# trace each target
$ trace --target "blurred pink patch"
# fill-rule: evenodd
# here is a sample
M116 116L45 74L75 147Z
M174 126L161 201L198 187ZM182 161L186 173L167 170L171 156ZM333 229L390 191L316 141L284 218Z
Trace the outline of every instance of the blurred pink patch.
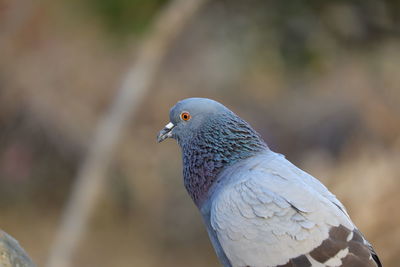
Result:
M32 169L32 153L31 149L27 146L21 143L13 143L6 147L0 159L0 168L1 178L7 180L18 182L22 182L26 180L30 177Z

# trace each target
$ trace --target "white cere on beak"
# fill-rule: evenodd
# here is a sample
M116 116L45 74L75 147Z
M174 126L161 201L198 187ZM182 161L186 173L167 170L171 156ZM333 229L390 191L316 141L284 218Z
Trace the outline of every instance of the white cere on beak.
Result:
M174 124L170 122L165 126L165 128L170 129L172 129L174 126Z

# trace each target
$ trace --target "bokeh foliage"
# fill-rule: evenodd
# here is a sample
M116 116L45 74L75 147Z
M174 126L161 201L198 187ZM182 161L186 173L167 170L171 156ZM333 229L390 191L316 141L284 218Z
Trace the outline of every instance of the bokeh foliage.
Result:
M135 33L143 33L151 22L155 15L169 0L84 0L79 2L86 7L87 10L97 16L103 25L105 30L116 35L125 35Z

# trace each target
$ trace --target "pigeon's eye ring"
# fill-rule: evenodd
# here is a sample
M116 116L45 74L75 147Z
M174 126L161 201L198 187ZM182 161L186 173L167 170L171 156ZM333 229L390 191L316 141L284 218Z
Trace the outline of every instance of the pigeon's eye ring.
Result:
M191 118L191 116L189 112L182 112L180 116L183 121L189 121Z

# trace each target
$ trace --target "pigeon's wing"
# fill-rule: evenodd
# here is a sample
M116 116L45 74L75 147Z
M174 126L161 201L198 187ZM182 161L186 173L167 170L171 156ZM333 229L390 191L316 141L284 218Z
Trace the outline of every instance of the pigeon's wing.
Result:
M35 267L34 263L31 260L26 253L23 248L21 248L18 242L13 238L4 232L0 230L0 266L3 267Z
M278 171L284 173L288 170L292 173L290 174L305 183L316 191L322 196L326 198L336 205L344 213L349 217L349 216L343 204L337 199L335 195L330 192L321 182L309 174L300 169L287 160L284 156L280 155L280 157L275 157L274 163L274 167L275 171ZM278 153L274 155L279 155Z
M269 266L378 266L368 245L360 233L354 226L344 209L333 200L329 194L321 193L319 186L311 185L298 174L298 169L288 162L283 169L282 165L285 159L281 157L254 158L224 174L231 176L214 193L211 200L211 225L216 234L223 249L232 266L264 267Z

